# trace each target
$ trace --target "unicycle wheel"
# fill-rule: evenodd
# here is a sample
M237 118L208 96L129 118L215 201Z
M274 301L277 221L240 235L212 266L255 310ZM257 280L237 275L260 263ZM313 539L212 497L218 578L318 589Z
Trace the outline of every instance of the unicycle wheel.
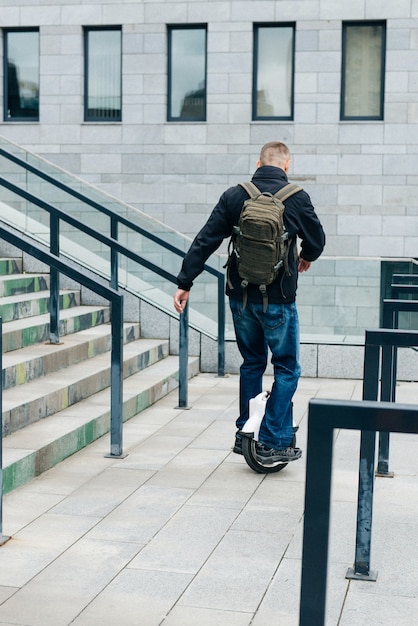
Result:
M254 433L241 432L242 438L242 450L244 458L251 469L258 473L262 473L267 474L272 473L276 473L284 469L289 463L280 461L273 463L264 463L257 458L256 449L256 441L253 437ZM293 435L292 447L296 447L296 434ZM294 434L297 430L297 426L294 430Z
M258 473L262 473L266 474L279 472L286 467L287 463L280 462L267 464L262 462L257 458L256 451L256 441L251 437L251 433L242 433L243 436L242 441L242 450L244 458L251 469Z

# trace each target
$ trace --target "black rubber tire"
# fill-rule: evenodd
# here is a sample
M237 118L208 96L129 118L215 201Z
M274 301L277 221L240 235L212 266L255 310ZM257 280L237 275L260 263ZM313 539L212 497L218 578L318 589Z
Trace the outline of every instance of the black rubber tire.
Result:
M289 463L277 462L273 464L264 464L257 459L256 452L256 442L253 437L254 433L245 433L241 432L242 438L242 453L249 467L258 473L263 473L267 474L272 473L277 473L286 467ZM293 428L294 434L291 446L296 448L296 433L299 427L297 426Z
M264 464L257 459L255 450L256 446L256 441L251 436L251 434L242 433L242 450L244 458L251 469L258 473L262 473L266 474L279 472L286 467L288 463L279 462L272 464Z

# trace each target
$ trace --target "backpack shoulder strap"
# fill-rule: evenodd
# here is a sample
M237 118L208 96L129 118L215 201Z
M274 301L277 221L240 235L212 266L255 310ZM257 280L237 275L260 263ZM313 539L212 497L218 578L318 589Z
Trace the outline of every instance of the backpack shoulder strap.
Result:
M283 202L288 198L296 193L300 191L302 191L302 187L299 186L293 183L288 183L288 184L284 186L284 187L274 194L274 196L282 202Z
M260 195L260 191L253 182L247 182L245 183L239 183L239 185L243 187L250 197Z

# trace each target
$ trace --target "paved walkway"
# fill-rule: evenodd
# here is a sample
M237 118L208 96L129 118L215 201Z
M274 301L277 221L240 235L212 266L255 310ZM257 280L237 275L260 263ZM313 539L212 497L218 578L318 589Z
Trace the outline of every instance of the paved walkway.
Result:
M108 459L109 439L105 437L3 499L3 533L13 538L0 548L0 624L27 626L239 626L277 624L298 625L305 466L303 458L276 475L256 475L240 456L231 453L237 407L238 377L221 378L201 374L189 383L190 410L176 410L177 391L125 424L123 445L128 455L123 459ZM371 568L378 571L377 582L347 581L344 576L354 559L359 433L343 431L337 433L333 479L332 525L328 581L327 626L376 626L382 624L413 626L418 624L418 441L415 435L391 435L391 465L395 478L376 478ZM297 444L305 449L308 400L312 397L361 399L361 381L302 379L295 400L295 421L300 424ZM418 385L403 383L398 386L397 401L413 403L418 399Z

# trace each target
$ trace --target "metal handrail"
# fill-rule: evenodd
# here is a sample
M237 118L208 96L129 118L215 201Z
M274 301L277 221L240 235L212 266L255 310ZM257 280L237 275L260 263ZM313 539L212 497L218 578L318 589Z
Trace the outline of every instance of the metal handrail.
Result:
M110 457L122 457L122 400L123 340L122 334L123 318L123 295L110 287L106 286L77 270L64 260L44 250L38 245L22 235L18 235L6 226L0 225L0 238L4 240L72 279L109 301L111 305L111 396L110 419Z
M122 225L150 240L165 249L183 258L186 253L163 239L141 227L97 202L80 193L36 167L0 148L0 155L11 161L56 187L111 218L110 231L110 237L101 234L60 210L32 195L4 178L0 176L0 184L29 201L50 213L51 225L51 233L55 232L53 245L58 248L59 220L61 219L104 244L109 246L111 257L111 286L117 290L118 286L118 253L123 255L171 282L176 284L176 276L166 271L127 248L117 241L118 225ZM225 376L225 280L224 273L205 264L203 269L217 279L218 287L217 307L218 327L218 376ZM58 223L52 221L55 217Z
M300 596L299 626L324 626L326 613L327 569L328 562L333 451L335 429L344 429L370 432L373 440L377 431L418 434L418 408L414 405L401 404L375 401L366 401L313 399L309 401L308 418L308 431L306 463L305 510L303 533L302 562L302 574Z
M370 562L372 531L374 460L375 454L375 432L362 431L360 443L359 478L356 536L355 559L353 567L348 570L346 577L351 579L364 580L376 580L377 573L370 571ZM392 367L384 369L385 348L418 346L418 331L384 329L376 330L366 330L365 343L363 393L363 400L379 401L379 373L381 368L380 397L381 401L395 402L395 392L396 380L390 378ZM384 451L384 460L381 459L381 452L379 448L379 457L376 476L393 476L388 470L389 442L389 431L383 431L378 434L385 436L387 440L387 446ZM389 353L391 361L397 356Z

